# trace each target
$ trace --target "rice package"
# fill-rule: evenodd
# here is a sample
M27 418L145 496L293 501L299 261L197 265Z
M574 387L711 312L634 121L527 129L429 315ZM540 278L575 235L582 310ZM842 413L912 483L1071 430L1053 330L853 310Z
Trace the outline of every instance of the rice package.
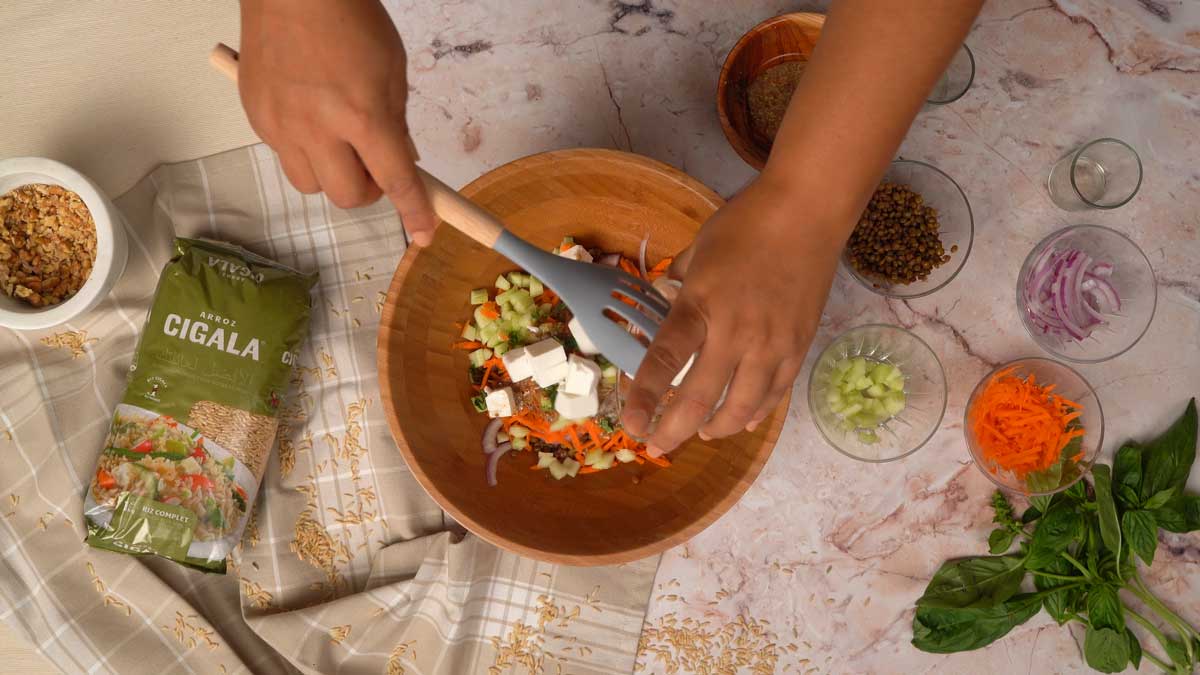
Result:
M225 572L227 556L240 540L275 439L278 411L299 347L308 330L312 306L310 291L318 276L304 274L230 244L177 237L173 257L164 268L131 368L125 393L114 414L96 471L83 501L90 546L131 554L154 554L209 571Z

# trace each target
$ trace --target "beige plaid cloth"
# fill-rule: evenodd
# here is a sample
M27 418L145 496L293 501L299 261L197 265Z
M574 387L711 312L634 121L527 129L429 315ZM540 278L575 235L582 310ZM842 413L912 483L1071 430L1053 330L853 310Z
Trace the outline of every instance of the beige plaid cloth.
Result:
M290 189L271 151L257 146L158 169L117 201L131 233L128 270L110 297L95 310L67 326L44 332L0 331L0 616L66 672L222 673L249 672L442 673L630 673L658 559L607 568L573 568L542 564L501 551L458 529L412 479L390 436L379 399L375 361L376 328L384 292L406 244L395 213L384 205L348 212ZM227 576L207 575L158 559L129 557L86 547L81 504L164 262L175 234L229 240L288 265L321 272L313 321L284 411L279 440L242 545Z

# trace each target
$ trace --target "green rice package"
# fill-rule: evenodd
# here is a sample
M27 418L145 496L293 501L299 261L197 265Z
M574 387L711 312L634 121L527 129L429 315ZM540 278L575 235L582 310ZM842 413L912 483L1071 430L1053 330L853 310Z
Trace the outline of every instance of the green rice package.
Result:
M100 459L83 502L90 546L131 554L154 554L211 572L225 572L227 556L240 540L275 439L278 411L299 347L308 330L316 274L304 274L230 244L177 237L173 257L163 270L131 368L124 396L116 408Z

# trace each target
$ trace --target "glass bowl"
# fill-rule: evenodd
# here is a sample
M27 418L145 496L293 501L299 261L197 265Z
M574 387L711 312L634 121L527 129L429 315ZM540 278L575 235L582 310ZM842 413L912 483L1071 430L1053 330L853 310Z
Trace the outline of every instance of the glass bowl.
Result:
M926 279L907 284L894 284L860 273L850 264L847 256L843 254L841 265L855 279L866 288L883 296L908 299L928 295L944 287L957 276L969 256L973 241L973 215L966 195L956 182L940 169L920 161L899 159L892 162L881 181L907 185L922 196L925 203L937 210L940 240L950 260L932 271Z
M984 377L972 392L965 410L963 428L969 450L975 464L985 476L1000 487L1032 496L1053 494L1067 489L1089 471L1103 444L1104 422L1102 407L1097 394L1082 376L1069 366L1046 358L1033 357L1013 361L1000 366ZM974 430L972 415L977 399L992 379L1009 370L1016 376L1024 379L1032 375L1038 383L1055 385L1054 393L1080 405L1083 411L1078 419L1085 432L1081 439L1080 450L1082 457L1077 461L1068 461L1057 467L1022 476L1003 468L984 456Z
M925 444L938 428L945 412L947 393L945 374L937 357L926 343L909 331L890 325L873 324L850 329L836 338L822 352L811 370L808 386L809 405L813 421L827 443L840 452L854 459L870 462L885 462L900 459L913 453ZM832 409L829 396L840 362L860 356L871 362L891 364L902 372L905 408L876 427L866 430L852 425ZM860 432L864 431L875 438L874 442L864 439Z
M1116 357L1133 347L1147 331L1156 310L1157 292L1155 276L1149 260L1137 245L1125 235L1110 228L1094 225L1076 225L1056 231L1035 246L1023 264L1017 280L1016 299L1018 312L1027 331L1039 347L1057 357L1080 363L1097 363ZM1112 271L1109 280L1119 297L1120 309L1116 313L1105 315L1105 323L1098 326L1082 341L1077 341L1065 334L1060 336L1038 319L1029 308L1024 291L1026 285L1042 258L1050 250L1079 249L1096 261L1112 264Z
M974 79L976 68L973 54L965 42L956 53L952 60L927 97L926 103L933 105L943 105L956 101L968 92Z

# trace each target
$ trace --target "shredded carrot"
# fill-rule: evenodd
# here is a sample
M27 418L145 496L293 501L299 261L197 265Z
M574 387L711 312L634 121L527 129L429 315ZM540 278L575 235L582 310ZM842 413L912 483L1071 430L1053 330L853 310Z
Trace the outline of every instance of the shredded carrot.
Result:
M500 317L500 312L498 306L493 302L487 302L480 306L480 312L482 316L491 319L495 319Z
M622 270L636 278L641 278L640 272L636 266L622 256L619 260L619 265Z
M470 351L482 348L484 346L483 343L476 341L461 341L453 344L453 348L457 349Z
M484 372L479 386L480 390L486 389L490 375L491 375L494 369L494 365L489 364L486 367Z
M673 257L668 257L661 260L649 270L652 273L664 273L668 271L674 259Z
M547 289L538 297L539 304L556 304L560 299L554 291Z
M530 466L529 469L534 471L543 470L547 468L548 467L539 466L535 464L535 465Z
M564 242L560 245L559 252L564 252L570 249L574 244L568 242Z
M671 466L671 462L665 457L653 457L648 454L640 453L639 456L644 457L645 460L664 468Z
M992 377L971 408L969 422L983 455L993 466L988 468L995 473L999 469L1010 471L1023 481L1029 473L1044 470L1058 462L1064 449L1072 440L1083 436L1086 431L1075 422L1083 411L1079 404L1052 393L1055 385L1039 386L1031 373L1026 379L1014 375L1015 368L1009 368ZM1076 461L1082 457L1080 453L1071 458Z
M579 469L578 473L583 474L589 474L598 472L603 470L598 468L590 466L584 466Z

